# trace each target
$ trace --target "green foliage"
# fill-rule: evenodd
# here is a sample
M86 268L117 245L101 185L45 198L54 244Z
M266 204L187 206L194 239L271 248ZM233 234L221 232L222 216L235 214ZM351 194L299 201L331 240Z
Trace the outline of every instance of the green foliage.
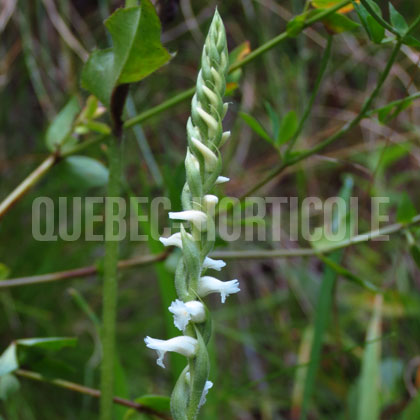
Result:
M104 22L112 38L113 45L110 49L94 51L85 65L82 75L82 87L94 94L102 103L108 104L114 89L117 85L137 82L143 79L168 62L171 57L167 50L162 45L160 41L160 23L152 3L148 0L142 0L141 6L119 9L109 18Z
M366 336L366 342L363 354L362 369L359 380L357 420L377 420L380 416L380 405L381 401L380 384L380 368L381 346L381 328L382 306L382 296L377 296L374 303L373 312L368 328Z
M62 110L58 114L47 129L45 141L48 149L53 152L62 147L65 143L68 138L71 134L73 130L73 125L77 115L80 111L79 103L77 97L72 97Z
M385 29L366 9L363 5L355 2L353 4L361 22L371 40L379 45L382 42L385 36ZM369 4L376 13L380 16L383 16L380 8L374 1L369 1Z
M402 15L397 11L391 2L389 2L389 7L390 19L391 23L396 30L400 36L404 36L408 30L409 27L406 21Z
M7 347L0 357L0 377L7 374L11 373L19 368L21 359L23 360L30 355L32 351L40 350L44 351L58 351L65 347L73 347L77 344L77 339L64 337L50 337L46 338L40 338L20 339L16 340Z
M70 156L65 159L67 167L75 178L76 182L82 182L86 188L97 187L102 187L107 184L109 177L109 171L104 165L104 164L97 160L86 156L78 155Z
M417 212L409 196L405 191L402 195L401 199L399 201L397 211L397 221L400 223L406 223L410 221L415 215L416 217Z

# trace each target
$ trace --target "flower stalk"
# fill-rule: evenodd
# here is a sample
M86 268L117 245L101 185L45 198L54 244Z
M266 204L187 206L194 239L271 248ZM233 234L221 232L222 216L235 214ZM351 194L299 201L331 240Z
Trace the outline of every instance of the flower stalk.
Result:
M191 115L187 123L188 146L185 161L186 177L187 181L181 193L182 211L169 213L169 218L181 221L181 231L168 238L159 239L166 246L176 246L183 251L175 273L175 282L178 298L168 309L174 316L174 324L185 335L166 340L159 340L146 337L146 345L158 352L158 364L163 366L163 357L166 351L175 351L187 357L188 363L178 380L173 391L171 401L171 411L175 420L196 420L200 407L204 404L207 393L213 384L209 379L209 359L206 345L211 335L211 324L209 312L200 298L212 293L220 293L223 304L228 295L239 292L238 280L222 281L206 274L208 270L220 271L226 264L224 261L211 259L208 255L212 251L215 240L215 211L219 198L213 194L214 185L230 181L221 175L222 161L219 149L229 138L231 132L223 130L222 121L227 111L228 104L223 102L229 61L224 25L216 9L203 49L201 60L201 68L198 74L195 94L192 99Z

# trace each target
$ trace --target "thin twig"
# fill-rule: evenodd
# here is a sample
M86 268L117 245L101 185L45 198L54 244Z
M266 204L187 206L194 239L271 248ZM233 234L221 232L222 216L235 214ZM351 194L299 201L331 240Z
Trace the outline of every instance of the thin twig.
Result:
M55 386L97 398L101 398L101 393L99 390L91 388L75 383L60 379L49 379L44 377L38 373L21 369L12 372L18 376L37 381L51 384ZM131 408L141 413L145 413L153 415L162 419L168 420L172 418L165 414L143 405L129 400L118 397L113 397L113 402L116 404Z
M412 225L420 224L420 214L413 217L408 223L397 223L389 225L377 230L357 235L344 241L341 241L326 247L319 249L306 248L290 249L268 250L228 251L215 251L210 254L211 258L234 259L269 259L303 257L317 256L319 254L327 254L335 250L374 240L384 235L388 235L397 233ZM4 288L58 281L82 277L86 277L97 273L99 269L95 266L89 266L76 269L36 276L31 276L6 280L0 282L0 289ZM144 266L153 263L165 260L171 254L171 250L159 254L149 255L119 261L118 266L119 270L133 267Z
M77 278L87 277L98 273L99 270L97 266L93 265L70 270L63 271L41 275L23 277L6 280L0 282L0 288L39 284ZM147 255L129 259L119 261L118 265L118 269L124 269L132 267L145 266L166 259L168 252L163 252L159 254Z

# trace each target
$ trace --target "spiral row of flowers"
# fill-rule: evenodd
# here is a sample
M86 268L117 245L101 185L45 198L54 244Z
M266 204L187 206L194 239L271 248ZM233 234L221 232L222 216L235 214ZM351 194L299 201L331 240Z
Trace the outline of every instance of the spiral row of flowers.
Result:
M218 198L212 194L215 185L230 180L220 175L222 164L219 148L229 139L230 131L223 132L222 122L227 110L227 103L222 102L226 86L226 78L229 62L224 24L216 9L204 46L201 61L201 68L197 77L196 92L192 100L191 116L187 124L188 147L185 162L187 181L181 194L183 211L169 213L170 219L178 220L182 222L180 231L168 238L159 238L165 246L176 246L182 250L182 257L178 264L175 275L175 284L178 297L169 308L174 317L175 326L184 334L167 340L162 340L146 337L145 342L148 347L157 351L158 355L157 364L164 367L163 360L165 353L169 351L180 353L188 358L188 364L180 376L172 393L171 404L172 414L175 420L191 420L196 418L199 409L204 403L207 392L214 385L208 380L209 366L207 344L211 334L211 322L209 313L201 299L211 293L219 293L223 304L229 295L239 291L238 280L222 281L208 274L208 270L219 271L226 265L224 261L211 259L208 255L213 248L215 239L215 227L214 216Z

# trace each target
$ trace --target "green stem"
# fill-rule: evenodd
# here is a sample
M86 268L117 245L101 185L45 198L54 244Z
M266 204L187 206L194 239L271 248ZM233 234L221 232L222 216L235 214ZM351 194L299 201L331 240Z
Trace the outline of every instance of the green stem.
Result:
M370 5L366 0L361 0L362 4L372 17L383 27L398 37L401 35L394 29L392 25L391 25L387 22L379 15L376 12Z
M322 80L326 71L329 60L331 56L331 51L333 36L329 35L326 47L322 58L321 63L320 69L309 101L306 107L303 115L301 119L297 130L290 141L288 147L286 151L285 158L287 160L288 155L295 145L298 138L302 132L307 119L310 114L321 85Z
M28 191L57 163L58 159L57 155L51 154L32 172L0 203L0 219L4 216L7 211Z
M55 386L86 395L97 398L101 398L101 391L94 389L75 383L60 379L52 379L43 377L40 373L19 369L13 372L17 376L33 380L35 381L48 383ZM113 397L113 403L127 407L127 408L131 408L139 412L150 414L163 419L170 419L167 415L154 410L141 404L118 397Z
M114 228L112 220L113 206L109 198L120 196L121 158L121 153L118 143L119 139L110 136L108 153L109 155L109 178L107 196L108 199L105 205L105 247L104 270L103 299L102 352L103 350L103 358L101 366L101 386L100 415L100 420L112 420L114 386L115 341L117 306L117 295L118 291L117 282L117 268L119 253L119 244L118 240L109 240L114 232Z
M294 157L290 157L287 161L282 162L278 167L273 170L264 178L244 194L241 197L241 201L246 197L258 190L276 177L288 167L293 165L317 153L340 138L358 124L363 119L366 117L370 107L375 98L376 98L389 74L402 45L402 40L399 40L395 45L385 68L381 74L375 88L366 100L362 108L355 118L347 123L340 129L311 149L298 153Z
M224 251L214 251L208 256L218 259L265 259L290 258L316 256L319 254L327 254L338 249L344 248L373 240L381 236L398 233L410 226L420 223L420 215L416 215L407 223L397 223L389 225L377 230L357 235L344 241L338 242L332 245L318 249L305 248L272 250ZM58 281L89 276L97 273L98 269L95 265L76 269L36 276L31 276L0 281L0 289L4 288ZM149 264L165 260L170 255L170 251L157 254L147 255L126 260L119 261L118 265L118 269L125 269Z

